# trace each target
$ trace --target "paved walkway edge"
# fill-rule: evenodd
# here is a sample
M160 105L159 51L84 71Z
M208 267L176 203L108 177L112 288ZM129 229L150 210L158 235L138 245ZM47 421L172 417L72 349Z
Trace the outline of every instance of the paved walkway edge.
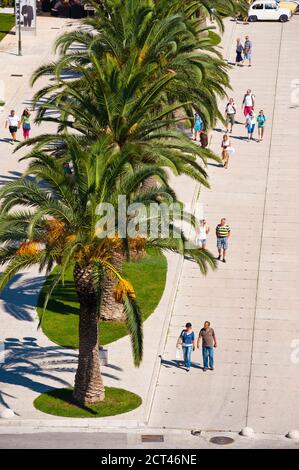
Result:
M158 354L156 358L152 374L151 382L150 387L148 391L147 396L145 403L144 420L145 423L148 424L152 407L153 402L155 395L156 386L159 375L161 364L162 355L164 349L170 322L175 302L178 287L182 271L183 263L184 260L182 256L180 256L176 267L175 282L171 291L170 297L168 302L167 313L164 319L162 331L158 349Z

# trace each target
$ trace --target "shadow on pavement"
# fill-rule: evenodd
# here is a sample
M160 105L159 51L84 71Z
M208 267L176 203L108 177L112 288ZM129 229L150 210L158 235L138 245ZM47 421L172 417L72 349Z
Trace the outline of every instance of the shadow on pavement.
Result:
M42 287L46 277L41 276L36 279L22 281L23 274L21 273L14 276L12 280L10 280L2 291L0 297L3 302L2 307L5 312L19 320L34 321L32 314L36 315L35 310L39 292Z
M45 347L40 346L35 338L30 337L26 337L21 340L14 338L7 338L4 343L5 349L5 359L4 363L0 364L0 383L20 386L38 393L43 393L56 386L65 387L72 385L59 377L59 373L66 372L75 373L77 364L77 353L68 351L62 347L56 345ZM4 406L8 406L4 397L8 396L12 398L17 398L3 392L0 388L0 401ZM48 380L53 381L53 386L48 384Z

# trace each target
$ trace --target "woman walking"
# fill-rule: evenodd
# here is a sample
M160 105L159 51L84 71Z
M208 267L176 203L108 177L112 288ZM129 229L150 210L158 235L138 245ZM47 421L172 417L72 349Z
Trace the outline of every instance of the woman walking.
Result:
M192 324L189 322L185 324L185 328L181 333L177 341L177 347L178 349L180 345L182 345L184 357L184 364L186 368L187 371L189 371L191 366L191 354L195 349L195 334L192 328Z
M266 116L264 114L263 110L260 110L258 115L256 119L258 124L258 140L259 142L263 140L265 124L266 120Z
M236 65L238 66L242 66L243 64L243 54L244 48L241 42L241 39L239 38L237 39L236 50Z
M28 139L31 128L30 119L30 113L27 107L23 112L21 118L21 122L22 126L23 134L24 139Z
M256 117L253 111L252 111L247 115L246 120L246 122L245 127L247 128L248 136L248 142L252 140L253 140L253 135L256 123Z
M194 123L193 136L194 140L200 140L200 134L203 129L203 122L199 114L197 113L195 113L194 119Z
M206 249L207 237L208 234L210 230L209 226L207 224L205 219L201 219L200 222L198 229L196 233L196 244L199 248Z
M222 150L222 155L223 167L227 169L228 167L229 158L230 154L231 142L228 135L226 133L223 137L223 138L221 146Z

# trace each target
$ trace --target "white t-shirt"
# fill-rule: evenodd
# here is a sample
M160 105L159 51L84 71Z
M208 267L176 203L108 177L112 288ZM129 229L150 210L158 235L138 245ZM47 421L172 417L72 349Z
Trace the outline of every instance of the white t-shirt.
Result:
M9 126L15 127L19 127L18 126L20 119L16 114L14 116L10 115L9 115L7 119Z
M226 113L229 114L235 114L236 112L236 110L234 104L232 104L228 103L226 109Z
M253 106L253 99L254 97L251 93L250 95L246 95L244 101L244 103L246 107L250 107Z
M248 115L246 119L246 121L247 125L251 126L255 124L256 124L256 119L255 115L252 116Z

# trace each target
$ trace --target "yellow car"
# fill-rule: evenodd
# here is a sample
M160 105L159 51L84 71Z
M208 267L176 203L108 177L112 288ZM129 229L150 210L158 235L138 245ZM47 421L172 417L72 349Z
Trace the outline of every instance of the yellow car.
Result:
M282 9L283 8L289 9L292 13L293 15L296 12L298 5L297 3L289 1L282 1L276 0L276 1Z

